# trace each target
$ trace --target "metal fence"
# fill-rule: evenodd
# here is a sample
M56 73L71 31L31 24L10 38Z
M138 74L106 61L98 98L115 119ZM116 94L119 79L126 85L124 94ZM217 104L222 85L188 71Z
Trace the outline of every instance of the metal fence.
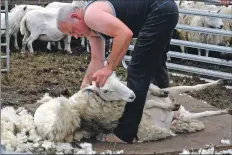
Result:
M2 39L0 39L0 45L1 49L0 54L0 64L1 72L9 72L10 70L10 57L9 40L9 30L8 13L8 0L6 0L4 1L4 5L5 9L3 11L1 8L1 15L0 20L2 20L2 13L5 14L5 26L6 27L2 28L2 22L1 24L1 28L0 32L2 35L2 31L5 31L5 42L2 42ZM0 5L1 6L2 2Z
M205 63L217 65L224 66L231 68L229 72L216 71L216 70L200 68L192 66L183 65L177 64L171 61L166 63L168 68L175 71L179 71L201 75L203 75L211 77L227 79L232 79L232 65L232 61L228 61L223 59L203 56L177 52L175 51L169 51L167 55L172 58L178 58L186 60L190 60L192 61ZM190 47L200 49L210 50L215 52L228 53L232 54L232 48L230 47L221 46L210 44L201 43L181 40L173 39L172 39L170 44L179 46ZM232 31L209 28L197 27L186 25L177 24L176 28L174 29L181 29L187 31L192 31L211 34L225 36L232 36ZM232 20L232 16L219 13L210 13L202 11L197 10L193 10L179 9L180 14L185 14L203 16L213 17L227 19ZM123 59L122 63L125 69L126 67L127 69L127 63L131 58L131 56L127 55L123 58ZM217 4L219 4L219 1L213 0L199 0L202 1L209 2ZM128 50L133 52L134 46L134 45L130 45Z

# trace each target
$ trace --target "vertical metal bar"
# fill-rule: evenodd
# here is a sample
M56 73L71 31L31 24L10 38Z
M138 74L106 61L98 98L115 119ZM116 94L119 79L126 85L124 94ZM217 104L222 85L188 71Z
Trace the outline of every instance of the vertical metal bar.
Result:
M8 13L8 0L5 0L5 17L6 31L6 52L7 60L6 58L7 63L6 61L7 67L7 74L9 72L10 68L10 59L9 61L10 54L9 41L10 43L9 36L9 23L8 16L9 18Z
M1 63L1 54L2 56L1 51L1 35L0 38L0 110L1 108L2 110L2 106L1 91L1 80L2 76L1 69L2 68ZM1 33L1 15L0 17L0 35ZM0 144L0 155L2 154L2 147ZM2 1L0 0L0 7L1 9L1 5ZM0 141L2 141L1 138L1 133L0 136ZM1 110L0 111L0 119L1 117ZM0 133L1 131L1 126L0 128ZM1 123L1 119L0 121Z

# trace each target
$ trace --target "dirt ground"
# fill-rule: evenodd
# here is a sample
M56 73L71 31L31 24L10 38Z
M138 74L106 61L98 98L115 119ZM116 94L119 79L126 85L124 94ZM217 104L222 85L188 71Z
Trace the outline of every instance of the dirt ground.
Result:
M83 77L89 61L90 61L90 54L84 51L77 48L73 48L73 54L69 54L65 52L39 52L33 56L23 55L18 52L12 52L10 58L10 66L11 70L9 74L3 74L1 81L2 101L3 106L11 105L12 106L22 106L28 104L34 104L41 97L47 92L54 96L64 95L65 96L69 96L78 91ZM188 93L192 96L198 99L205 101L218 108L223 108L228 107L232 100L232 90L221 86L217 86L195 93ZM173 81L172 85L192 85L201 83L205 83L205 81L199 79L199 77L189 78L185 78L181 77L171 76L171 80ZM117 74L125 79L126 75L125 69L121 66L117 72Z

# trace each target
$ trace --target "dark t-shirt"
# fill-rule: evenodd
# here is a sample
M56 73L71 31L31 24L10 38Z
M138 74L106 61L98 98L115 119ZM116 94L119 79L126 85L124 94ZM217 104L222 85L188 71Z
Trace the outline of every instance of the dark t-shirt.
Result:
M128 26L133 33L133 37L137 37L140 30L150 10L150 6L156 1L154 0L106 0L104 1L108 1L112 8L115 12L115 16L119 19L126 25ZM105 39L109 39L113 37L111 37L106 35L95 31L98 34ZM99 1L97 0L93 0L89 2L85 9L95 1Z

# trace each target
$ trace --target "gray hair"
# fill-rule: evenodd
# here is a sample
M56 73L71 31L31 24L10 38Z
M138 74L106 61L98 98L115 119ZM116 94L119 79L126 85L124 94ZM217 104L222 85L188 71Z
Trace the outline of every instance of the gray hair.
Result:
M73 5L70 4L70 6L65 6L60 9L59 10L57 16L57 25L59 29L59 24L63 22L68 22L72 23L73 21L71 17L71 13L72 14L74 13L80 8Z

